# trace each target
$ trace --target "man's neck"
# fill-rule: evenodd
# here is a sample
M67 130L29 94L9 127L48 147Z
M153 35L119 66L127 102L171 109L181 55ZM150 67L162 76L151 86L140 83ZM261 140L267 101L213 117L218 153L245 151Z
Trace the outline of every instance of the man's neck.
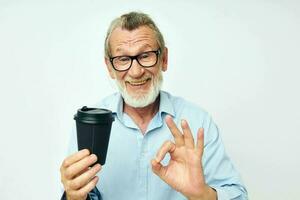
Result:
M159 109L159 95L156 100L151 104L145 107L141 108L135 108L128 105L124 102L123 112L124 112L130 116L140 129L144 135L150 122Z

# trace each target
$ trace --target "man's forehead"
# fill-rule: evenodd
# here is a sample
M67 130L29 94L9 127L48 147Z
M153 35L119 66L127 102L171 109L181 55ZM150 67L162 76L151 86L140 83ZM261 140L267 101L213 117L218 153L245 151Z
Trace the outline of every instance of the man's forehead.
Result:
M132 46L151 47L157 43L155 36L154 31L148 27L144 26L133 30L128 30L120 28L116 28L112 33L110 39L110 43L112 48L118 51L124 46L128 46L128 47Z
M134 45L134 49L138 50L151 49L153 48L153 45L150 45L146 43L142 43L140 44L132 45L132 48ZM123 52L126 48L124 50L124 45L120 45L116 46L116 47L114 51L119 52Z

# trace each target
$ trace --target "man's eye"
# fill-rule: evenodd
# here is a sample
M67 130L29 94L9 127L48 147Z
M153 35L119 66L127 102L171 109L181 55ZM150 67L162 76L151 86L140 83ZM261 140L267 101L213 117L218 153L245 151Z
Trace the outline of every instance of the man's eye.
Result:
M120 62L126 62L130 61L130 58L128 57L119 57L118 60Z
M148 53L144 53L139 56L140 59L144 59L149 57L149 54Z

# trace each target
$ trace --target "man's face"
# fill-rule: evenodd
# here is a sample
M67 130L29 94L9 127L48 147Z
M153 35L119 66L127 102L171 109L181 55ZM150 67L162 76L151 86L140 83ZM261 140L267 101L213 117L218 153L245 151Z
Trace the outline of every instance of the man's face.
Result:
M124 99L127 104L133 107L144 107L154 102L159 93L161 87L162 81L162 71L166 71L167 67L167 49L163 50L163 55L158 57L158 61L153 67L145 68L140 65L136 60L133 60L132 65L127 71L121 72L114 70L108 58L105 59L111 77L116 80L117 85ZM116 28L112 33L110 39L110 45L111 53L112 57L119 56L133 56L138 55L144 52L151 51L156 51L159 47L156 40L154 32L150 28L145 26L142 26L137 29L130 31L120 28Z

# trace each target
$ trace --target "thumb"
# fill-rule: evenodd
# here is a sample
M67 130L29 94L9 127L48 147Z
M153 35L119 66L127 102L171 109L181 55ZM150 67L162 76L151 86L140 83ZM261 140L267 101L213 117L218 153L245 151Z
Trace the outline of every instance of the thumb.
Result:
M163 180L165 179L166 172L166 168L159 162L158 163L156 159L152 159L151 162L152 167L152 171Z

